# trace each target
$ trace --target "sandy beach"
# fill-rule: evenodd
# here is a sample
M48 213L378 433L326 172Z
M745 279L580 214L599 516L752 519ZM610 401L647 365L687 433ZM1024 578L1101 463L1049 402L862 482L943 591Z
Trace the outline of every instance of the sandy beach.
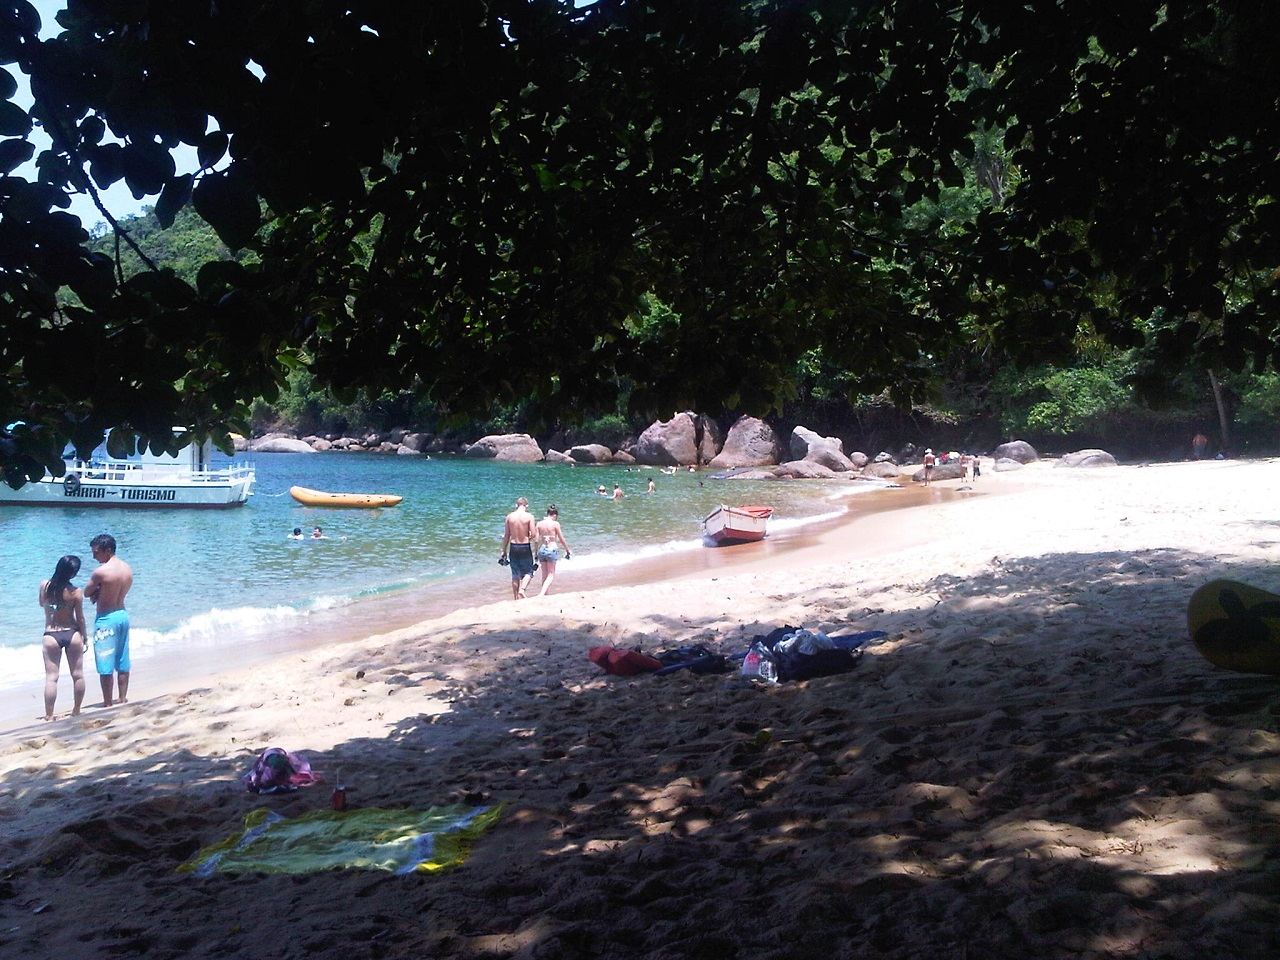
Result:
M0 951L6 957L225 957L688 958L1271 957L1280 949L1280 699L1275 678L1226 672L1204 661L1187 638L1186 601L1200 583L1223 576L1278 591L1280 461L1207 461L1071 471L1047 463L910 492L909 507L848 517L775 550L768 543L731 549L702 564L637 566L630 585L604 585L523 601L469 607L389 633L283 655L248 669L211 675L194 688L137 676L133 703L0 733ZM426 808L440 803L507 804L501 820L458 869L431 876L343 870L297 876L246 874L197 878L176 869L199 849L238 831L247 812L265 805L289 817L325 807L339 767L353 807ZM765 687L727 676L606 677L585 655L600 643L655 651L699 642L729 654L783 623L832 633L885 630L849 674ZM238 779L270 745L304 754L328 782L279 797L251 796Z

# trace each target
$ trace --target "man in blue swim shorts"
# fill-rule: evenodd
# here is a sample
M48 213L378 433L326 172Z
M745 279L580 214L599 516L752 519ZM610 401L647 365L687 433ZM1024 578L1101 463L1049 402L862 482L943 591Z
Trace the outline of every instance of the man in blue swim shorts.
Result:
M116 555L116 541L109 534L100 534L91 541L90 546L94 558L99 564L91 576L84 593L97 607L94 629L94 653L104 699L104 706L109 707L115 702L126 703L131 665L128 646L129 636L129 617L124 605L125 597L132 585L133 575L130 567ZM115 700L113 690L115 675L119 682L119 699Z
M513 599L525 599L528 586L536 569L533 554L533 542L537 537L536 520L527 510L528 504L527 498L519 497L516 502L516 508L506 516L500 561L509 560L512 583Z

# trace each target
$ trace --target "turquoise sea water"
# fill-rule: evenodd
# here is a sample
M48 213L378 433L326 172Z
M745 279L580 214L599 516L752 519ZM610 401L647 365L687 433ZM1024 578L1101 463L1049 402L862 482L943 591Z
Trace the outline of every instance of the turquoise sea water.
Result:
M79 554L84 565L76 583L83 587L94 565L87 544L96 533L111 532L136 578L129 600L135 660L159 652L273 643L304 631L338 635L347 623L353 636L375 631L388 617L419 609L429 612L510 599L510 577L497 566L504 517L517 496L526 496L536 517L554 502L574 556L560 564L555 591L574 590L589 575L648 556L702 550L700 519L721 503L767 502L776 509L770 537L842 511L831 484L713 480L704 473L664 474L658 469L499 463L486 461L331 453L256 455L256 493L245 508L215 510L0 507L0 686L28 683L43 677L39 650L42 622L36 591L63 553ZM398 507L374 510L304 508L287 494L294 484L332 492L395 493L406 498ZM294 541L286 537L295 526L308 534L319 524L330 539ZM594 493L600 483L611 489L616 481L628 495L619 503ZM644 493L650 476L658 487L654 495Z

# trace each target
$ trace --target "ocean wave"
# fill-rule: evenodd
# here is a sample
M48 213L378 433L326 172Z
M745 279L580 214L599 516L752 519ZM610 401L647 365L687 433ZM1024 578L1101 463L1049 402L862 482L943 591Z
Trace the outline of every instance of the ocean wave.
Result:
M231 636L241 639L259 633L269 633L287 627L292 623L301 623L311 616L351 606L363 596L383 593L392 588L380 588L376 590L364 590L353 596L327 595L301 603L232 608L218 608L192 616L171 627L164 628L130 627L130 650L133 655L180 643L188 647L217 646ZM42 637L37 634L28 642L10 646L0 646L0 688L37 681L43 678ZM93 679L93 650L90 641L86 654L86 677ZM64 655L60 670L63 683L68 682ZM92 621L88 627L92 635Z

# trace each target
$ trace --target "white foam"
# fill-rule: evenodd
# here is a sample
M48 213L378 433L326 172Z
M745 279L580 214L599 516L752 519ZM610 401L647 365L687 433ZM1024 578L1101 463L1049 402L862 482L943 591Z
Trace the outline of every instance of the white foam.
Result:
M329 595L298 605L283 604L266 607L217 608L191 617L170 628L158 629L133 626L130 631L130 648L133 653L169 646L178 643L199 647L216 646L230 636L242 637L260 630L276 629L291 622L302 622L314 614L333 610L356 603L355 598ZM41 653L41 637L37 636L29 643L0 647L0 689L39 680L43 677L43 661ZM92 642L86 654L86 669L92 671ZM61 672L66 676L65 656Z

